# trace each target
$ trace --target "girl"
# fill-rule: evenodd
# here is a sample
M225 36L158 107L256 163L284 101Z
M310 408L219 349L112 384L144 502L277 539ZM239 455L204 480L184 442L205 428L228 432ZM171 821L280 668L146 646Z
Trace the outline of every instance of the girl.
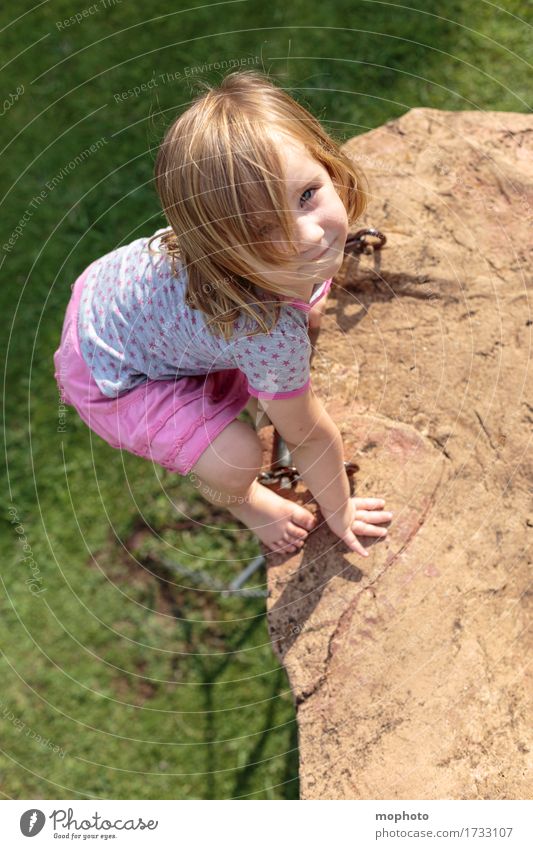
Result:
M318 324L333 277L342 264L347 231L364 210L367 196L362 175L308 111L257 71L229 73L217 88L208 88L169 128L154 163L157 192L170 227L157 230L150 239L140 238L95 260L75 282L65 318L60 345L54 356L55 376L64 402L73 406L85 423L112 446L137 454L190 479L210 503L223 504L271 550L297 551L317 522L312 512L281 497L257 481L263 455L256 431L237 417L246 407L254 416L260 406L286 443L295 464L320 507L327 525L352 551L369 555L355 535L384 536L392 514L383 511L383 499L350 497L340 433L310 385L310 345L308 329Z

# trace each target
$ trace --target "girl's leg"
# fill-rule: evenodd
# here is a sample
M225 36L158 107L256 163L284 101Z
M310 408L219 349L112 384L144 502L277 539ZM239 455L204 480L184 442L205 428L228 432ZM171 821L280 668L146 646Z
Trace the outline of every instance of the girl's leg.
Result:
M316 519L310 511L303 507L283 498L258 482L257 477L262 467L262 449L260 441L254 430L244 422L235 420L223 430L202 454L189 473L191 481L206 500L215 505L224 506L238 519L246 525L272 550L294 551L301 547L310 530L316 525Z

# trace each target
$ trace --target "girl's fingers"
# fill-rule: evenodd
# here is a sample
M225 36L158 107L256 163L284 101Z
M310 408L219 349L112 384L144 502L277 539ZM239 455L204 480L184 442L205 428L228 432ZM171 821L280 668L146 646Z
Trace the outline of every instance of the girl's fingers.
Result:
M381 523L391 521L393 514L387 511L375 511L357 510L354 517L355 520L359 520L365 522Z
M366 509L379 508L385 506L385 500L380 498L364 498L354 497L353 500L355 504L356 509Z
M367 524L361 521L355 521L352 525L353 532L363 536L376 536L383 537L387 535L387 529L376 527L375 525Z
M351 550L359 554L364 557L367 557L369 554L365 548L359 541L355 535L352 531L347 531L342 539Z

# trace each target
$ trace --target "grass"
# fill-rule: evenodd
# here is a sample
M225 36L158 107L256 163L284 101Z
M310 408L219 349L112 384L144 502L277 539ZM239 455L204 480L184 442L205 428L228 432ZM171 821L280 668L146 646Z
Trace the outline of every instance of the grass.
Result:
M13 247L1 250L7 480L4 496L2 598L1 790L6 798L234 798L287 799L299 797L296 719L287 679L270 646L263 599L228 598L151 568L149 555L177 560L228 582L259 549L251 534L200 499L187 481L107 446L68 411L64 432L58 432L59 404L52 363L72 282L93 258L165 225L151 182L155 151L165 129L194 93L194 66L210 65L200 76L213 82L226 72L213 63L241 62L269 72L343 141L416 108L527 111L529 25L520 2L491 3L460 0L394 3L341 0L329 6L307 2L257 4L234 2L169 11L169 5L117 3L68 25L61 23L84 9L63 1L35 6L26 1L16 6L17 21L2 10L5 102L0 170L4 191L1 245L21 226ZM184 516L192 517L192 529L179 525ZM145 85L138 95L123 92Z

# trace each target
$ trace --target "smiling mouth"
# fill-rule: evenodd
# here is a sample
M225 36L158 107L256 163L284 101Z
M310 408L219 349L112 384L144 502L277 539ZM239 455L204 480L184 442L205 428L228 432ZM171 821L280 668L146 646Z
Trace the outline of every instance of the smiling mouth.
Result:
M332 246L333 245L330 245L324 249L321 253L310 260L312 262L313 262L323 257Z
M335 244L337 240L338 239L334 239L332 243L317 256L312 259L311 262L316 261L323 257Z

